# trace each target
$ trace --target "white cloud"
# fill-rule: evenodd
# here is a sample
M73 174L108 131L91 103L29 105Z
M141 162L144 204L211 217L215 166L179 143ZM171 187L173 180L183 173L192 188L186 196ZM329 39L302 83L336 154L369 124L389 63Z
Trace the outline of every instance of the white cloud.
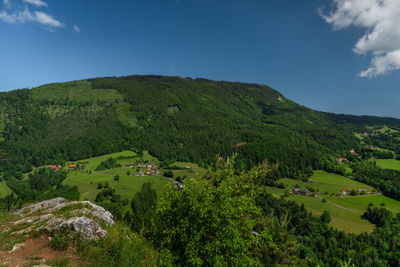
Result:
M13 24L31 22L36 22L47 26L57 28L65 26L59 21L50 15L44 12L40 11L36 11L32 13L26 6L23 10L15 11L11 13L9 13L5 11L4 10L0 12L0 20L7 23Z
M74 28L75 32L80 33L81 30L80 29L77 25L73 25L73 30Z
M40 11L36 11L35 14L36 21L42 24L49 26L58 28L59 27L63 27L64 25L59 21L54 18L50 15L46 13Z
M39 0L23 0L23 2L39 7L46 7L48 6L46 2Z
M332 24L334 29L338 30L354 26L367 29L365 34L359 39L354 48L354 52L358 54L371 54L373 58L368 69L359 73L359 77L375 77L389 72L395 70L400 70L400 0L333 0L335 9L328 14L324 14L320 10L320 14L328 23Z

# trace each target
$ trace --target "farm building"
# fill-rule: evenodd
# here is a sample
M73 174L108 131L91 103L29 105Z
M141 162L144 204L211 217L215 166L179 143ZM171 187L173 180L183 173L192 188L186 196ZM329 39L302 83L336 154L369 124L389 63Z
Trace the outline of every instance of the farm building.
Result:
M61 165L50 165L49 168L53 171L58 171L61 167Z
M349 152L353 155L357 154L355 150L353 149L352 148Z
M305 189L295 188L294 188L292 192L295 194L298 194L307 195L311 194L311 191Z

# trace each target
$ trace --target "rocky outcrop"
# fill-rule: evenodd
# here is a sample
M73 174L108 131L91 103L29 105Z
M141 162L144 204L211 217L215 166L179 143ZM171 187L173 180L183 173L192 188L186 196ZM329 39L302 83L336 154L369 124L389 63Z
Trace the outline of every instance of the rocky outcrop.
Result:
M44 231L50 233L55 233L60 231L66 229L76 232L81 233L83 238L90 239L94 239L106 236L108 232L101 226L110 226L114 224L113 218L112 214L103 208L88 201L75 201L69 202L62 198L55 198L26 206L14 213L15 215L19 215L21 217L12 223L16 226L21 230L13 233L17 234L24 234L33 231Z
M67 201L63 198L59 197L54 199L48 200L33 204L28 205L15 212L16 215L28 215L36 212L40 210L48 210L55 207L59 207L63 204L61 203L65 203Z

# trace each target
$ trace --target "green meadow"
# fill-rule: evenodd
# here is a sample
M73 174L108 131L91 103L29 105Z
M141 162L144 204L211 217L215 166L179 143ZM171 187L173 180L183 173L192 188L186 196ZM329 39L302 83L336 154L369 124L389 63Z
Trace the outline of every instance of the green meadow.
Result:
M87 159L77 161L73 162L68 162L68 164L75 163L81 163L85 165L84 171L94 171L101 162L106 160L109 158L113 158L117 159L119 157L135 157L138 155L134 152L130 151L123 151L121 152L113 153Z
M112 89L104 90L106 89L92 89L91 83L87 81L72 81L74 82L61 83L57 83L49 84L37 87L32 90L33 98L36 99L45 99L52 100L63 99L67 98L72 101L82 102L89 101L109 101L122 99L122 95L118 94L116 90Z
M149 182L152 184L152 188L156 190L158 194L162 193L165 186L169 181L165 177L155 176L128 176L125 174L120 174L120 181L114 181L114 176L119 173L109 173L95 172L91 174L82 173L78 170L69 173L67 178L62 183L66 185L77 186L81 195L80 196L81 200L88 200L93 201L100 190L96 188L100 182L104 185L108 181L109 186L115 189L118 194L125 198L132 199L134 196L141 188L144 183Z
M123 151L123 152L108 154L74 162L72 163L80 163L85 165L84 170L71 170L68 174L67 178L62 183L66 185L77 186L81 195L81 200L88 200L93 201L99 191L97 187L99 183L103 184L108 183L110 187L114 188L118 194L119 194L124 198L132 199L136 193L140 190L143 184L147 182L151 183L153 188L160 194L164 190L165 186L169 181L167 178L160 176L132 176L133 172L132 168L127 168L126 164L133 164L139 161L149 161L147 162L158 164L158 160L150 155L145 151L141 157L137 153L130 151ZM98 165L110 157L115 158L121 167L99 171L95 171ZM120 181L114 181L115 175L120 175ZM127 174L129 170L130 175ZM117 159L122 157L122 159Z
M7 185L5 181L1 181L3 182L0 182L0 197L4 197L11 193L12 191Z
M326 193L331 194L338 194L342 190L355 190L364 189L371 193L375 189L372 187L339 175L322 171L315 171L313 176L309 180L308 182L303 182L298 180L286 179L281 179L277 182L282 182L285 186L285 188L292 189L297 185L301 188L312 188L318 191L322 194Z
M335 195L342 189L348 190L351 189L356 190L361 189L365 189L369 192L376 191L372 187L339 175L316 170L315 173L308 182L302 182L297 180L283 179L278 181L284 183L286 189L271 188L266 189L276 197L280 197L284 196L286 190L290 191L296 184L302 188L310 188L319 189L321 194L314 197L290 194L284 198L294 201L305 206L307 210L316 215L322 214L324 210L329 212L332 219L330 225L340 230L356 233L370 232L374 229L374 225L360 217L365 211L370 202L379 207L383 203L384 207L395 213L400 212L400 202L379 194L369 194L361 196L347 196L339 197ZM324 199L327 201L322 201Z
M393 159L374 159L374 162L375 160L377 166L388 169L399 170L400 170L400 161Z
M196 178L204 176L207 172L207 170L198 166L197 164L188 162L176 162L172 165L175 165L181 168L183 168L183 170L174 170L172 171L174 175L173 178L182 177Z

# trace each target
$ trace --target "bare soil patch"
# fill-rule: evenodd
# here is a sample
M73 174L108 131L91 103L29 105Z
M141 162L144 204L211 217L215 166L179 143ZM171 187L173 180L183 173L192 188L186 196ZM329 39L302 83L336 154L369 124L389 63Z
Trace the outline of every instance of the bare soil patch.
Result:
M29 239L24 242L24 246L17 250L13 252L9 251L0 251L0 263L8 267L14 267L33 266L39 264L44 264L48 261L57 258L65 258L69 260L73 265L78 266L82 266L82 262L77 255L76 250L72 248L68 248L68 249L64 251L60 250L54 250L49 247L49 237L46 235L42 235L35 238Z

